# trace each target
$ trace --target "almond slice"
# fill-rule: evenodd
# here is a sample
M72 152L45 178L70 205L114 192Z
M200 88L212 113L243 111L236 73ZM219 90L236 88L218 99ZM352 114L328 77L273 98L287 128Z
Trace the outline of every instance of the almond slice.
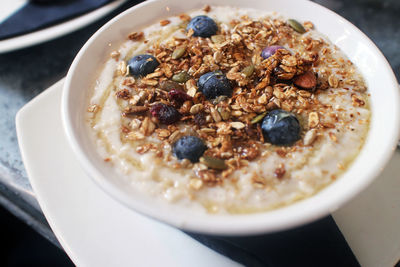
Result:
M305 72L305 73L295 77L293 80L293 83L297 86L307 90L314 90L317 84L317 78L315 74L311 71L310 71Z

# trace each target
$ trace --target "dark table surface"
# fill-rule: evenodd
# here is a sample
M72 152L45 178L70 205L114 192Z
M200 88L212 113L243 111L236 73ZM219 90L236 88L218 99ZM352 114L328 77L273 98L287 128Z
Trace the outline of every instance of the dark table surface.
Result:
M15 114L22 106L51 85L65 76L73 59L81 47L92 34L112 17L139 1L129 1L111 14L104 18L80 30L49 42L9 53L0 54L0 188L0 204L47 238L56 245L59 245L44 217L37 202L28 180L19 151L15 128ZM398 17L400 10L400 0L357 0L353 1L337 0L314 0L318 3L336 12L353 23L371 38L382 51L389 61L397 77L400 78L400 54L398 53L400 40L400 21Z

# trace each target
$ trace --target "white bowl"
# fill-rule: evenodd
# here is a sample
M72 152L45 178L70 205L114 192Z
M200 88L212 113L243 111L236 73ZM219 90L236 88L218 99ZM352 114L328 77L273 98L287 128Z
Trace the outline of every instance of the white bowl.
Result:
M124 180L117 176L111 167L99 156L93 143L89 137L88 130L84 117L87 108L92 86L97 73L108 57L111 51L115 50L128 34L150 24L157 23L160 19L204 6L204 1L157 0L145 2L126 11L110 21L92 36L76 57L70 68L65 83L62 99L62 118L68 140L83 168L104 191L134 210L182 229L201 233L239 235L272 232L300 225L315 220L332 212L366 188L385 166L395 148L400 133L400 102L399 91L396 79L388 63L380 51L365 35L349 22L331 11L309 1L303 0L246 0L214 0L209 2L214 5L229 5L239 7L249 7L269 11L276 11L288 17L295 18L301 21L312 21L318 30L324 34L346 54L357 66L366 80L371 96L372 119L370 131L364 147L350 168L335 182L312 197L282 208L262 213L242 215L221 215L199 214L189 210L166 204L159 204L150 198L136 194ZM169 7L169 13L165 7Z

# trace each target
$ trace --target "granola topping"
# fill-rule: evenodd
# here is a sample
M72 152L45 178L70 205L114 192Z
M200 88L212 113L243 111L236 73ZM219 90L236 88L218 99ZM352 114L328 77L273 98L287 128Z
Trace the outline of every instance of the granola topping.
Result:
M354 65L322 35L317 32L318 26L308 21L300 22L260 11L206 5L203 9L160 20L150 27L129 34L126 42L117 51L113 51L99 79L88 107L88 117L101 154L123 174L129 176L133 184L172 202L197 203L209 212L222 212L235 213L264 211L288 204L316 193L344 171L360 150L368 130L370 115L366 85ZM266 115L277 108L296 116L301 126L300 140L288 146L271 145L264 135L261 125ZM207 147L197 163L177 158L172 149L175 143L184 136L193 136L202 140ZM193 29L186 29L189 20L197 15L207 15L219 26L216 34L206 38L193 35ZM148 55L159 64L153 72L135 77L130 71L129 59L138 55ZM211 91L216 86L207 84L211 78L222 81L227 91L221 95Z

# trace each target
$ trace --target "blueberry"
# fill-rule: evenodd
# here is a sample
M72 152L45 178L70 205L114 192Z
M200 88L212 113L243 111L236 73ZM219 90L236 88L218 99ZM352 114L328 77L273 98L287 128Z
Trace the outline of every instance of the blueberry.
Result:
M150 73L154 72L154 70L158 67L159 63L155 57L151 55L145 54L141 54L143 55L139 55L135 56L128 61L129 73L135 76L145 76Z
M261 126L264 138L269 142L276 145L290 145L300 139L300 125L298 120L294 114L280 109L276 109L268 113L263 120Z
M213 72L209 72L201 76L198 81L198 87L200 91L204 94L207 99L213 99L219 96L223 95L228 96L230 97L232 93L232 87L230 82L226 77L221 71L217 71Z
M192 19L191 20L188 25L186 29L188 31L190 30L188 29L193 29L194 33L193 36L204 37L204 38L209 37L216 34L218 27L214 20L207 16L201 15L202 16L197 16Z
M194 163L199 161L199 159L203 154L207 147L201 139L197 137L193 136L183 136L174 143L172 149L174 155L179 159L189 159L190 161Z
M272 45L274 46L268 46L263 49L261 55L263 59L266 59L270 57L276 53L277 51L277 50L281 49L285 49L284 47L276 45Z

